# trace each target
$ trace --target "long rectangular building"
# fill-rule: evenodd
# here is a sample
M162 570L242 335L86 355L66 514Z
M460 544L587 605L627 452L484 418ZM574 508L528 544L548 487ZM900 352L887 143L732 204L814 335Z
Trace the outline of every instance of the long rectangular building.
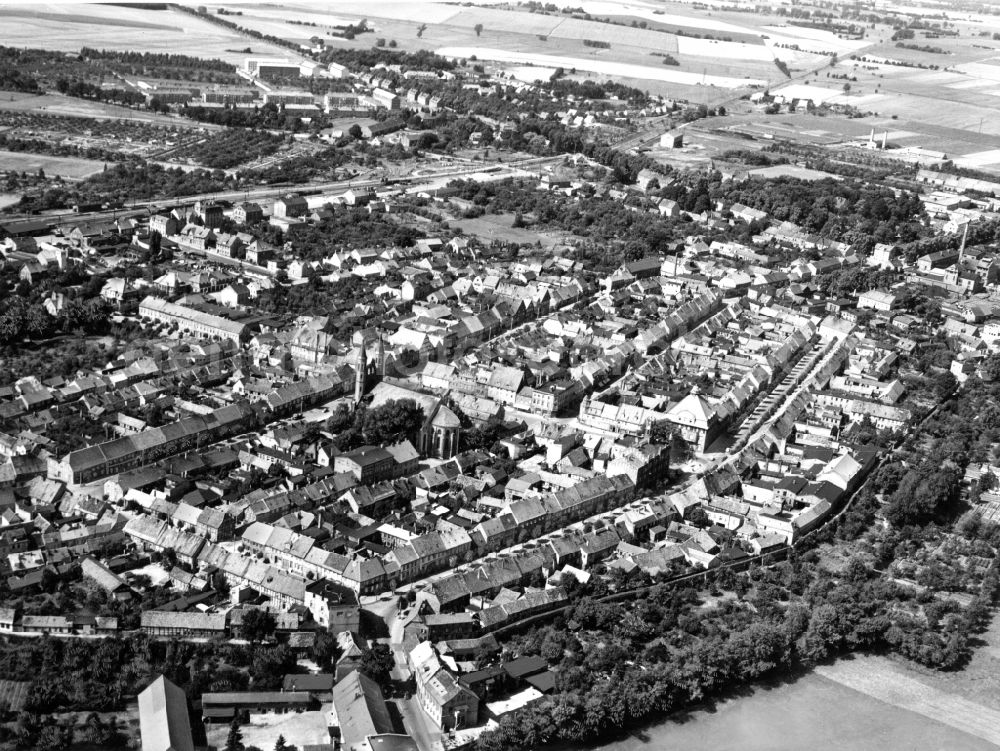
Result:
M207 445L248 428L256 413L248 403L240 402L215 410L207 415L197 415L131 435L73 451L59 460L50 458L48 462L48 477L69 484L79 484L140 467L184 451Z
M139 308L140 317L170 324L175 324L183 331L187 331L201 338L215 338L232 340L238 344L249 336L249 330L246 324L176 304L154 296L148 296L141 301Z

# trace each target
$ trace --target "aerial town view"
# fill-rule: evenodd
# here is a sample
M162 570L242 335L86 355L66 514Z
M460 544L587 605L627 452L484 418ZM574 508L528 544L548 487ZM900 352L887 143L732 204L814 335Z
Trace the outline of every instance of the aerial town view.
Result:
M2 3L0 12L0 751L577 751L1000 751L1000 0L480 0L264 1L228 3Z

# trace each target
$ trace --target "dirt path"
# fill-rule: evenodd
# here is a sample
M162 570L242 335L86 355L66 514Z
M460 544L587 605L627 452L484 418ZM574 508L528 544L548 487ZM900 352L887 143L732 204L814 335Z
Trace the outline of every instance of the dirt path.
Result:
M842 660L833 665L816 668L817 674L884 702L916 713L992 743L1000 747L1000 709L986 706L951 692L932 687L913 676L904 668L883 657L861 657L851 660Z

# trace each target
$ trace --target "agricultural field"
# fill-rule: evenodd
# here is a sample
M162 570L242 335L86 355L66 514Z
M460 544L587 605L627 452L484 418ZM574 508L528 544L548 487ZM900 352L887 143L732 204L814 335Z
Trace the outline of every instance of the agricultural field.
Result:
M337 4L329 13L300 4L277 9L241 4L240 25L302 43L314 35L325 38L329 47L368 47L378 38L395 41L399 48L410 51L424 49L448 55L467 56L516 68L519 79L532 81L557 67L573 69L581 80L606 75L652 93L714 104L732 90L779 83L784 77L774 63L775 57L786 61L794 71L812 69L825 62L822 55L773 48L760 29L746 24L775 20L743 15L739 24L694 15L689 7L665 3L663 15L649 7L598 3L584 5L584 10L617 23L608 23L560 13L531 13L526 10L490 7L486 4L449 5L429 2L364 4L350 1ZM363 17L374 31L351 40L324 37L323 29L334 23L356 22ZM853 48L827 40L824 47ZM678 65L664 65L664 54L676 60ZM667 28L672 24L684 34L679 37ZM792 43L802 40L791 31L787 39ZM527 66L544 68L534 75ZM631 26L645 23L646 29Z
M992 743L955 727L954 723L939 720L876 698L817 671L793 681L775 681L746 692L650 727L623 740L600 746L598 751L640 751L664 748L709 748L719 751L797 751L808 748L820 748L829 751L869 751L874 748L919 750L990 751L996 748ZM853 667L855 661L843 661L834 665L833 669Z
M84 46L102 49L171 53L207 58L219 58L238 64L246 55L243 51L251 41L234 32L177 10L156 11L109 5L88 5L84 15L78 6L53 4L5 5L0 11L0 24L4 29L5 45L77 52ZM256 54L282 54L282 49L253 39L253 49Z
M69 157L55 157L25 152L0 151L0 172L14 171L36 173L41 169L49 176L58 176L72 180L78 180L102 171L105 165L103 162Z
M915 671L884 657L865 656L849 661L845 660L816 669L818 674L886 704L915 713L935 722L949 726L966 734L1000 746L1000 710L986 704L971 700L921 681ZM995 694L990 702L995 703Z
M595 53L588 57L573 57L510 51L504 49L477 47L444 47L435 51L440 55L451 58L474 58L503 63L526 64L544 67L558 67L571 68L614 77L620 76L684 84L689 86L701 85L732 89L743 87L762 87L767 85L766 79L740 78L683 71L667 66L655 67L616 62L608 50L603 51L606 55Z

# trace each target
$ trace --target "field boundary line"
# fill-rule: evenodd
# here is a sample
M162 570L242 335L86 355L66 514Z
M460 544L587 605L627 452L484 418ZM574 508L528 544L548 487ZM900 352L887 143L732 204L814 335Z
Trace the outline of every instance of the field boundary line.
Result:
M931 686L897 671L883 659L874 658L861 661L841 660L832 665L819 666L814 670L818 675L898 708L910 711L996 745L1000 748L1000 711Z

